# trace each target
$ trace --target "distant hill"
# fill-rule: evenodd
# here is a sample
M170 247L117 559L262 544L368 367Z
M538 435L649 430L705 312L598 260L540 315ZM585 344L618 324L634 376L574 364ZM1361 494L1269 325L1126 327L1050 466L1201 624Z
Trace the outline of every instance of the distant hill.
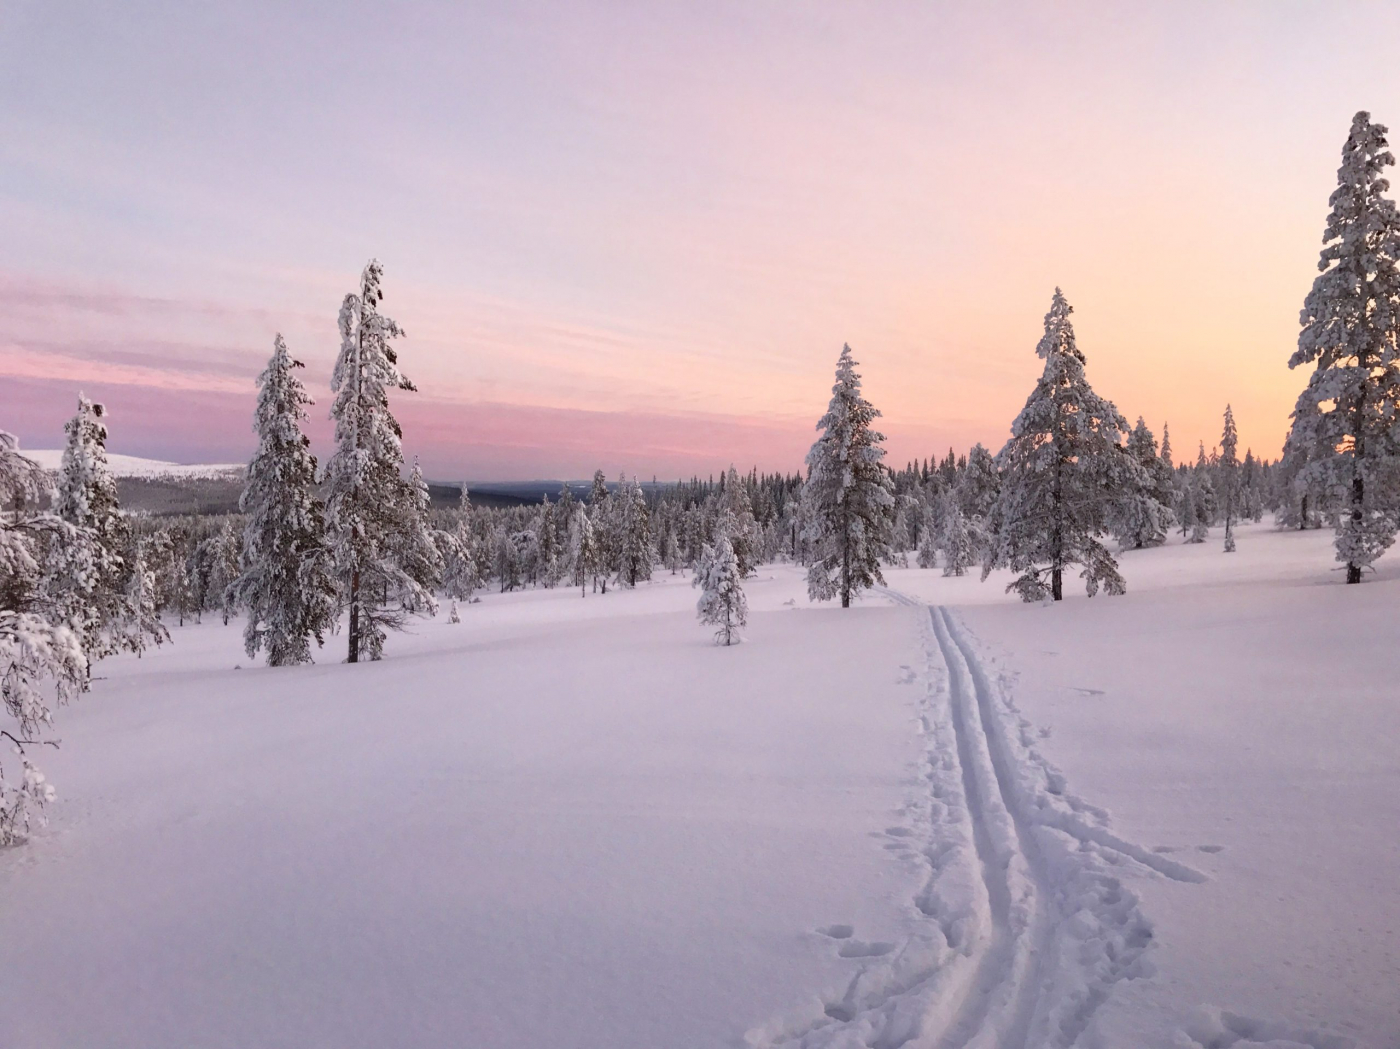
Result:
M241 481L246 465L242 463L224 464L203 464L187 465L118 454L108 453L107 458L109 469L115 478L205 478L236 477ZM55 471L60 467L63 453L61 449L21 449L21 454L48 470Z
M224 514L237 512L246 469L246 464L181 464L108 452L107 462L116 481L121 505L129 511L160 516L187 514ZM555 502L565 482L555 479L511 482L468 482L468 491L474 507L503 508L540 504L546 496ZM429 481L430 504L435 508L454 508L460 500L461 482ZM21 453L49 471L59 470L63 451L55 449L22 449ZM586 502L592 481L568 481L568 486L575 498ZM642 482L642 487L650 490L654 482ZM609 491L616 488L615 482L608 482Z

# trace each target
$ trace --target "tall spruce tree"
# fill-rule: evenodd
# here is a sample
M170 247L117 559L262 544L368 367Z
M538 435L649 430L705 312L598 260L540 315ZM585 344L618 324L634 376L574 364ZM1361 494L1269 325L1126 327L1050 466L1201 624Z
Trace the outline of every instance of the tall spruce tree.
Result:
M1125 593L1125 584L1110 553L1098 537L1108 529L1124 493L1138 491L1146 481L1141 467L1120 445L1128 425L1112 403L1093 392L1085 375L1085 357L1077 347L1070 315L1073 310L1057 287L1036 353L1045 361L1043 373L1012 427L1012 436L998 456L1003 478L982 578L995 567L1005 565L1022 574L1008 586L1026 601L1063 598L1063 569L1078 563L1090 597L1102 587L1110 594Z
M360 292L346 295L338 319L343 343L332 376L335 449L326 467L327 500L326 511L327 533L337 573L341 606L348 610L348 662L358 662L362 654L381 659L386 629L400 629L408 615L433 605L431 594L403 566L399 556L404 544L405 509L416 497L403 478L402 432L389 407L388 390L414 391L416 387L400 373L392 340L404 334L396 323L378 311L383 297L381 263L372 259L362 273Z
M89 662L123 651L140 653L149 639L159 644L169 636L159 621L150 622L132 602L131 529L120 509L116 484L108 466L105 447L108 434L105 407L80 394L77 414L65 425L67 440L61 461L55 510L61 519L90 535L94 541L87 555L75 558L61 554L49 560L45 589L64 610L67 623L76 631Z
M276 335L272 356L258 380L259 393L253 424L260 443L249 465L239 508L247 515L239 561L240 573L231 585L232 603L247 610L244 645L250 659L264 649L271 667L310 663L312 638L319 647L335 619L335 580L326 543L322 507L315 494L316 462L302 429L307 407L314 404L296 374L303 363L291 357L281 334Z
M879 561L888 554L894 519L893 482L883 464L883 435L870 426L881 414L862 396L860 379L849 345L845 345L838 360L831 402L816 427L822 432L807 454L808 476L802 490L805 507L810 514L807 537L815 556L808 573L809 598L823 601L839 596L843 607L849 607L852 595L876 583L884 583Z
M634 589L638 582L650 579L655 557L652 544L650 517L644 494L635 477L630 482L624 477L620 478L615 497L618 584Z
M1346 493L1336 528L1337 559L1346 564L1346 582L1360 583L1363 571L1393 543L1396 527L1396 493L1391 479L1397 450L1395 422L1400 411L1400 348L1396 343L1400 321L1400 224L1383 169L1395 164L1386 139L1387 129L1364 112L1356 113L1342 155L1337 188L1332 194L1317 276L1301 310L1298 346L1289 361L1290 369L1312 363L1315 368L1295 406L1289 442L1307 451L1304 484L1314 480Z
M1234 552L1236 548L1233 529L1238 510L1238 483L1237 432L1231 406L1227 404L1224 415L1219 472L1223 490L1222 497L1224 512L1224 552Z

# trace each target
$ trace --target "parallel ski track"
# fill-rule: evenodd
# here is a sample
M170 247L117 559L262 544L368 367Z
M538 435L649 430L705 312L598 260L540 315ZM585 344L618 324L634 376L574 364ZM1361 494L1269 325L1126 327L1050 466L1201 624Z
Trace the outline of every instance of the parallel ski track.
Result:
M950 949L956 945L934 887L948 862L961 862L975 892L969 901L972 936L933 964L897 955L873 964L854 979L842 1003L827 1010L828 1020L767 1036L751 1044L809 1049L1043 1049L1075 1046L1117 982L1142 974L1139 960L1151 941L1151 926L1115 871L1128 860L1181 883L1205 881L1199 871L1111 834L1100 811L1064 793L1060 779L1014 730L1015 714L982 663L964 627L953 613L885 587L878 589L892 602L928 615L924 650L931 672L940 662L946 670L946 693L930 681L930 700L946 698L945 730L951 729L952 743L934 743L930 758L949 775L960 778L964 851L950 842L930 841L931 881L915 906L942 926Z

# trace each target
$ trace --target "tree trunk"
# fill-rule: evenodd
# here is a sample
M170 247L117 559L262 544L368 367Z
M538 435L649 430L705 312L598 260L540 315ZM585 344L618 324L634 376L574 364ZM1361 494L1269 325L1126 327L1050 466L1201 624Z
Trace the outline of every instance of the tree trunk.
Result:
M850 538L848 525L843 525L843 541L841 587L842 608L848 608L850 604L851 591L850 576Z
M354 569L351 576L350 601L350 610L348 630L348 650L347 663L358 663L360 634L359 611L359 570Z
M1351 498L1352 510L1349 527L1355 537L1361 532L1364 526L1363 512L1364 502L1364 480L1357 465L1354 465L1354 474L1352 482ZM1361 566L1353 562L1348 562L1346 583L1351 584L1359 584L1361 580Z
M1063 504L1061 466L1061 460L1057 451L1055 479L1053 490L1053 511L1051 565L1051 589L1052 599L1057 602L1062 600L1063 536L1062 508Z

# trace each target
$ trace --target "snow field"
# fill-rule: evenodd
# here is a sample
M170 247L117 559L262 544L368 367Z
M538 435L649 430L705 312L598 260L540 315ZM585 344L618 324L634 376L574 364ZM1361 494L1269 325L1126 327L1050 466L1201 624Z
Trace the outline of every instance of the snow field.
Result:
M745 645L718 649L693 615L697 592L682 575L584 600L572 589L493 595L391 637L385 662L344 667L339 636L314 667L273 670L247 664L236 624L177 628L167 649L102 662L93 693L61 713L63 748L45 762L61 793L50 829L0 858L0 954L11 992L0 1016L0 1046L54 1046L746 1046L752 1049L1258 1049L1389 1049L1400 1042L1400 898L1393 873L1400 868L1400 706L1388 659L1400 639L1400 566L1387 563L1361 588L1338 584L1329 535L1244 526L1234 555L1212 542L1121 553L1128 595L1087 600L1071 575L1061 605L1023 605L992 580L897 568L852 610L808 606L800 569L765 566L747 584L751 616Z
M175 628L173 645L139 659L104 660L93 692L62 712L63 747L46 764L61 792L47 831L1 858L0 962L8 975L0 1044L12 1046L347 1046L638 1047L734 1045L748 1027L826 988L840 989L866 960L850 953L901 940L913 872L890 864L879 829L892 823L919 759L912 690L898 674L918 640L901 609L867 607L856 624L835 609L786 607L803 588L799 571L764 568L751 584L750 643L721 650L693 615L697 593L683 576L585 601L569 589L493 596L392 638L385 662L341 666L342 634L315 667L272 669L247 664L237 624ZM814 930L844 923L854 934L839 942Z

